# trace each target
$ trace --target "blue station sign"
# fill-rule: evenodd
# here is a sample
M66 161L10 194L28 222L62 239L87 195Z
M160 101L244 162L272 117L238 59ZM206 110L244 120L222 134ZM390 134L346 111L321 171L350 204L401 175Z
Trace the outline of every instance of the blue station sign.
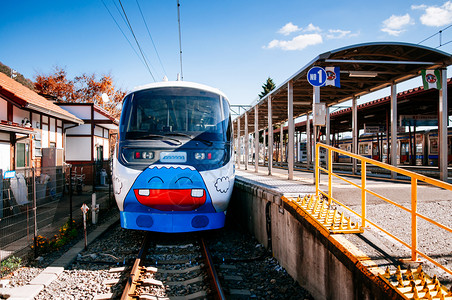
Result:
M308 82L313 86L322 86L325 84L327 77L326 71L323 68L319 67L313 67L308 71L307 76Z

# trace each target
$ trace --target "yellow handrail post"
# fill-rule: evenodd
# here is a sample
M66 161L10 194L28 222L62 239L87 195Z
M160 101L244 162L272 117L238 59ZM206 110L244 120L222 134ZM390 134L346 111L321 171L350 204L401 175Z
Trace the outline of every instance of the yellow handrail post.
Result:
M367 173L366 169L367 169L365 161L361 161L361 195L362 215L362 227L365 228L366 224L366 178L366 173Z
M412 213L411 219L412 231L411 235L412 239L411 252L412 250L412 261L417 261L417 207L417 179L413 177L411 179L411 215Z
M328 200L329 200L328 204L331 205L332 201L332 196L333 198L332 191L332 181L333 163L333 150L329 148L327 149L328 151Z
M316 144L315 161L315 181L316 193L316 197L320 196L319 195L319 180L320 182L319 173L320 173L319 170L320 163L319 160L320 155L319 154L320 144Z
M452 191L452 184L435 179L422 175L381 162L377 161L348 152L344 150L320 143L316 143L315 177L316 193L317 196L323 195L329 198L329 202L337 204L347 210L358 218L362 219L360 229L365 230L367 224L381 231L401 244L411 250L411 258L406 262L420 262L419 256L452 275L452 270L441 264L418 249L417 217L419 218L451 233L452 233L452 228L430 218L422 214L417 212L418 192L418 181L440 188ZM411 208L405 206L391 200L379 194L367 187L367 164L378 167L407 176L411 178ZM367 193L411 214L411 224L412 228L411 235L411 243L400 238L391 233L378 224L373 222L371 219L367 220L367 214L366 210L367 200ZM361 190L361 198L362 211L360 213L348 207L333 197L333 191L332 182L333 176ZM354 182L334 172L333 167L333 153L339 153L361 161L361 183ZM328 173L328 192L324 191L320 189L320 172ZM320 148L327 150L328 160L326 168L320 165ZM328 230L334 230L334 227Z

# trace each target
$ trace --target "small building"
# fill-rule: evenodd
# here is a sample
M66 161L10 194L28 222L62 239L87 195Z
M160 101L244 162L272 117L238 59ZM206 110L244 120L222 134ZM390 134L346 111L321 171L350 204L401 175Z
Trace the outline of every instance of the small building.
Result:
M50 163L58 166L62 166L64 161L64 149L66 145L65 137L67 128L82 125L84 122L78 117L66 110L26 87L4 74L0 72L0 169L4 171L9 170L19 170L33 167L40 168L44 164Z
M92 174L95 173L97 182L94 184L98 184L101 177L99 176L102 169L109 170L108 162L112 155L110 139L112 135L116 134L118 129L119 121L110 116L108 112L93 103L57 103L57 105L72 114L83 120L83 124L76 126L68 124L64 127L66 134L66 142L65 153L66 163L72 164L76 168L75 172L81 173L82 166L86 184L91 184L93 180ZM93 168L94 164L97 168Z

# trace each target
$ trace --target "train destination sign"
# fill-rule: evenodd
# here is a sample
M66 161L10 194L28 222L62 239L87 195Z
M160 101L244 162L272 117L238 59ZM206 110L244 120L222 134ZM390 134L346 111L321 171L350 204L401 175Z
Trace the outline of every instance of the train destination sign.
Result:
M438 116L434 115L400 115L401 125L404 126L438 126Z

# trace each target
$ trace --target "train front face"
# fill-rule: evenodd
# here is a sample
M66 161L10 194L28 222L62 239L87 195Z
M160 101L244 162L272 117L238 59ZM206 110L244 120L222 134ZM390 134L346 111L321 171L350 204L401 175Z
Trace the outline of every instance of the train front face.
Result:
M223 228L225 219L225 214L234 183L234 171L231 157L232 151L232 126L230 118L228 100L221 94L202 89L184 86L167 86L143 89L130 94L125 98L120 123L119 141L113 165L113 182L116 201L120 210L121 226L125 228L161 232L187 232Z

